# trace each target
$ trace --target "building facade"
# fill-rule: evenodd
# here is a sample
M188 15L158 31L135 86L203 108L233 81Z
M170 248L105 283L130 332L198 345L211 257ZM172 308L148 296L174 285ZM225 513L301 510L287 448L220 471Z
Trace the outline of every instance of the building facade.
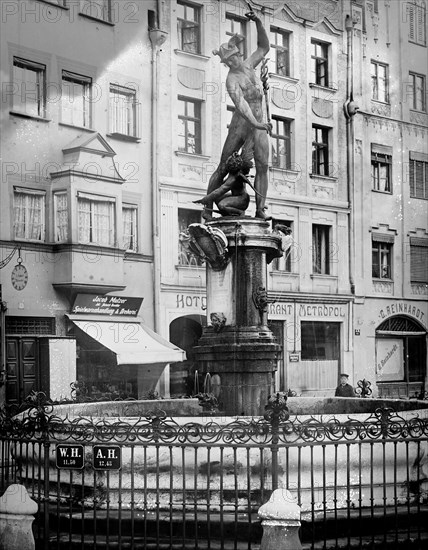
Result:
M192 352L206 323L205 266L188 251L183 233L190 223L201 222L201 207L193 202L205 194L209 180L217 165L235 106L226 91L227 69L212 52L237 32L246 38L240 46L244 58L257 48L256 25L245 17L249 3L239 0L163 0L124 2L117 0L30 0L2 3L2 102L1 273L2 299L8 309L2 313L3 371L8 369L9 395L48 385L56 398L78 377L101 394L112 379L113 390L139 396L155 388L163 395L179 396L192 394L197 365ZM426 6L423 0L337 0L264 2L250 2L263 22L270 39L268 101L271 124L268 207L273 229L278 222L292 229L291 245L282 258L269 265L269 322L284 350L278 360L277 388L305 395L333 395L341 371L349 374L354 385L363 378L371 382L374 395L411 397L426 390L427 272L427 194ZM146 356L132 367L120 345L129 340L118 320L127 320L136 357L151 328L163 338L160 351L150 339ZM252 191L248 215L254 215L255 203ZM111 329L104 323L109 314Z
M427 181L428 156L427 73L427 39L426 2L414 0L405 2L367 2L353 7L356 23L354 34L354 76L356 100L361 109L355 119L354 161L355 251L354 363L361 371L360 376L375 382L380 396L413 397L427 390L427 351L426 347L428 282Z
M426 387L426 213L426 142L426 29L425 2L323 1L319 2L253 2L269 34L271 47L269 54L270 113L273 126L269 174L268 211L275 222L291 226L293 242L285 257L269 266L269 322L284 350L278 362L277 389L291 389L302 395L333 395L341 371L349 374L354 385L363 378L371 382L374 395L412 397ZM163 326L169 326L171 340L187 350L189 361L170 371L171 394L181 394L191 384L196 366L190 353L207 321L205 311L205 269L186 249L179 233L190 223L200 221L201 209L193 202L205 194L210 176L218 163L234 106L225 89L227 70L211 52L236 32L246 36L241 55L249 55L256 47L256 26L244 17L249 5L238 0L214 3L183 0L164 5L160 24L169 31L160 68L161 81L171 80L171 94L159 95L159 123L165 131L159 156L159 198L161 217L160 297ZM379 365L388 360L392 349L398 358L392 380ZM394 278L383 264L393 243ZM344 113L345 104L359 107L351 121ZM382 191L385 169L389 170L391 188ZM392 329L390 318L399 315L397 327ZM410 177L414 191L403 186ZM252 198L249 214L255 212ZM412 69L405 64L410 55Z
M1 218L0 222L2 314L2 399L12 403L20 403L32 389L42 389L55 399L70 396L70 384L77 380L85 384L84 391L95 397L106 394L140 396L154 387L165 364L173 358L180 361L184 353L150 333L155 326L153 286L152 145L151 133L153 82L152 55L162 37L148 30L156 27L156 1L122 3L114 0L29 0L2 3L2 71L2 177L0 189Z

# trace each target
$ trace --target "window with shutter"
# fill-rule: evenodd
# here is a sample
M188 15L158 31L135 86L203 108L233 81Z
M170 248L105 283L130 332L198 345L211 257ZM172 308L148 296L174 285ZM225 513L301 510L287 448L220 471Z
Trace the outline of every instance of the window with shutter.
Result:
M409 26L409 41L421 45L426 45L426 4L424 0L410 0L407 5L407 10Z
M422 199L428 199L427 178L428 170L428 157L427 155L410 152L409 165L409 175L410 193L410 197ZM424 160L426 156L427 160Z
M428 283L428 239L412 238L410 240L410 257L411 283Z

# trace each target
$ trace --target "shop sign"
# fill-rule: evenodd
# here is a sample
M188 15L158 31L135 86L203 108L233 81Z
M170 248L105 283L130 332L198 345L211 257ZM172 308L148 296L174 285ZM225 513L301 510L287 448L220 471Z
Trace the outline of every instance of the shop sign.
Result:
M104 445L94 445L93 450L93 469L112 470L119 470L121 467L121 448L116 445L102 446Z
M425 312L413 304L403 302L399 302L394 304L389 305L384 308L379 310L379 318L384 319L392 315L396 315L402 313L406 314L411 315L421 321L424 321Z
M176 309L195 308L199 308L204 311L207 309L207 303L206 296L186 294L176 294Z
M92 294L78 294L74 302L71 313L74 314L92 314L111 316L115 315L116 316L137 316L144 298L116 296L103 296Z
M60 469L82 469L84 466L84 445L66 445L58 444L56 447L56 467Z
M342 318L346 316L346 309L343 305L321 304L296 304L297 312L300 317L333 318L331 317ZM271 303L269 306L269 315L292 315L293 309L293 304L281 303Z
M377 371L378 379L382 381L400 381L404 379L403 346L403 339L376 339L376 349Z
M299 354L297 353L290 353L289 356L289 362L298 362L299 360Z

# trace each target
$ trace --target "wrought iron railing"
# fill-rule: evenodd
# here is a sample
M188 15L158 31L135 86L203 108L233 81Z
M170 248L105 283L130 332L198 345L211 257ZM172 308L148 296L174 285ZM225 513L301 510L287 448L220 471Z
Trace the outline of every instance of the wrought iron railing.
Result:
M0 486L1 494L10 483L23 483L40 506L34 527L38 548L99 548L113 545L134 548L206 548L213 547L258 549L262 530L256 512L276 487L286 487L295 494L302 509L304 548L314 548L320 540L326 547L350 547L351 538L357 540L361 547L379 542L393 548L397 541L412 540L422 548L428 512L428 418L421 413L400 413L384 407L365 415L293 416L288 411L286 394L274 394L266 405L264 417L250 418L170 418L160 408L141 417L126 417L126 404L123 417L60 417L43 393L30 395L24 410L17 415L17 409L1 411L0 451L2 459ZM72 447L83 459L79 467L60 463L61 448L66 455ZM98 454L110 453L121 460L111 466L97 462Z

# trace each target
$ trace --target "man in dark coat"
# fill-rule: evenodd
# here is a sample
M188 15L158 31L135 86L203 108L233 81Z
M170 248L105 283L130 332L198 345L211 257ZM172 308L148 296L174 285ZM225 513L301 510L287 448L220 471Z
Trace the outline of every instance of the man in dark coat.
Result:
M337 387L335 392L335 396L338 397L356 397L354 390L354 388L349 384L348 383L349 375L344 373L343 372L340 376L340 383Z

